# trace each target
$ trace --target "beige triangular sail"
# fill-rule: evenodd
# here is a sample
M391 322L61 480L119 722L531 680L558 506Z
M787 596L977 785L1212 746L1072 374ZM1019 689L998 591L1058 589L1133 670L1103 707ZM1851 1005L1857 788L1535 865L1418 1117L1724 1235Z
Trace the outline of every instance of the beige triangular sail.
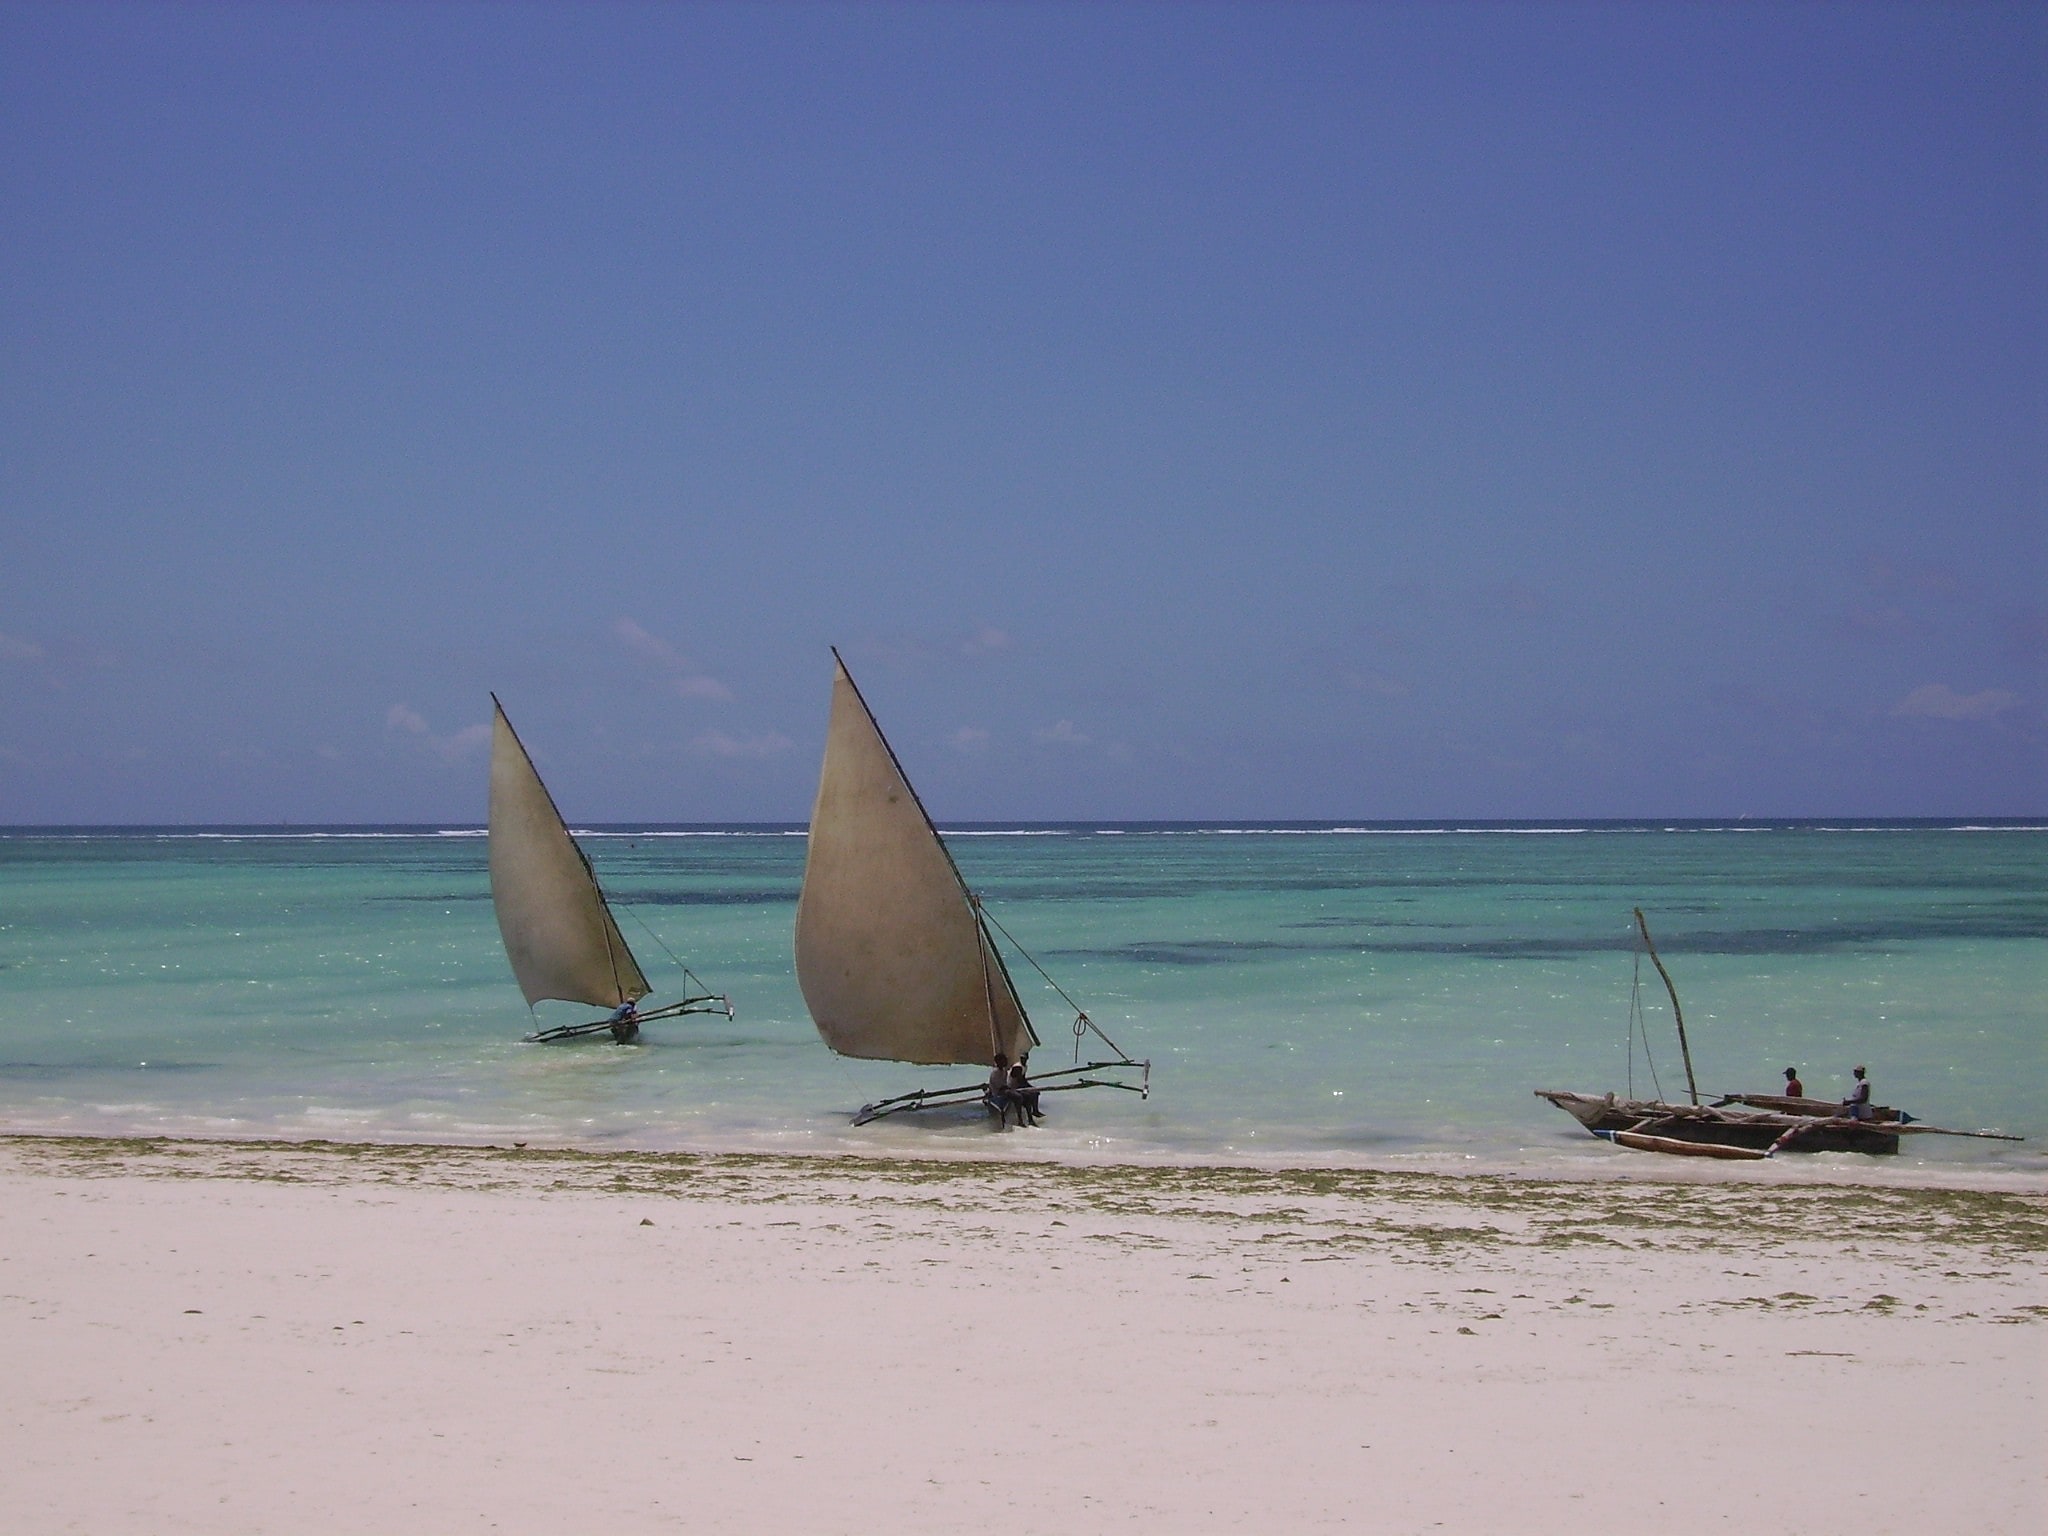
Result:
M493 901L509 961L529 1005L552 998L611 1008L648 994L650 986L622 937L590 868L494 695L494 718L488 813L489 868Z
M821 1036L832 1049L847 1056L925 1064L989 1065L997 1052L1018 1060L1034 1042L1023 1008L958 871L836 652L835 680L827 739L796 922L795 955L799 985Z

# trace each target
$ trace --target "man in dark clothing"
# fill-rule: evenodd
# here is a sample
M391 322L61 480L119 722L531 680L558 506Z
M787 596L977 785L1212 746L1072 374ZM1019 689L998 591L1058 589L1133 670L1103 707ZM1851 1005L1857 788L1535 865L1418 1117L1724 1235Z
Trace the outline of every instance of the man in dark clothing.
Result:
M1026 1114L1032 1123L1044 1118L1038 1106L1041 1091L1030 1085L1024 1062L1020 1060L1009 1068L1007 1091L1010 1099L1020 1108L1020 1125Z
M635 1000L629 999L620 1005L607 1019L614 1041L621 1044L631 1043L637 1039L640 1030Z

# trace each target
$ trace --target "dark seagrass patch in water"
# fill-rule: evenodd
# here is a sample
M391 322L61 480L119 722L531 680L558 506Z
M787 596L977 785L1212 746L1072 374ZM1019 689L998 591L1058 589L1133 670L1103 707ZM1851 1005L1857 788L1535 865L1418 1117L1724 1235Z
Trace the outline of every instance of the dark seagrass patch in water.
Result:
M1359 922L1354 938L1307 940L1146 940L1118 946L1058 949L1047 953L1058 958L1117 960L1129 963L1192 966L1226 964L1236 960L1315 954L1404 954L1496 960L1543 960L1628 951L1635 947L1630 937L1609 934L1514 937L1381 937L1381 930L1400 925ZM1893 919L1831 924L1824 927L1752 927L1722 931L1696 930L1657 936L1663 953L1746 956L1803 955L1885 950L1916 942L1951 940L2036 940L2048 938L2048 923L2031 913L1976 911L1949 914L1927 913ZM1338 919L1289 926L1332 932L1344 926Z

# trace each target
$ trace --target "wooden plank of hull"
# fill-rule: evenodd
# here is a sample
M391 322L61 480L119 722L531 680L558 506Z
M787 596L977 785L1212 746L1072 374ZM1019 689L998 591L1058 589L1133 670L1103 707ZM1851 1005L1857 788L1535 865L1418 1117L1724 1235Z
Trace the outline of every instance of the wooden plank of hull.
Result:
M1804 1127L1798 1127L1798 1133L1778 1149L1793 1152L1851 1152L1869 1155L1896 1155L1901 1147L1899 1134L1869 1124L1838 1121L1812 1121Z
M1839 1101L1766 1094L1737 1094L1727 1096L1720 1103L1740 1105L1766 1111L1811 1118L1834 1118L1842 1113ZM1896 1122L1899 1118L1899 1110L1890 1106L1871 1106L1871 1119L1879 1123Z
M1620 1100L1615 1095L1593 1096L1560 1091L1536 1090L1536 1094L1571 1115L1590 1132L1625 1128L1640 1121L1646 1113L1666 1109L1660 1105L1643 1105L1641 1101Z

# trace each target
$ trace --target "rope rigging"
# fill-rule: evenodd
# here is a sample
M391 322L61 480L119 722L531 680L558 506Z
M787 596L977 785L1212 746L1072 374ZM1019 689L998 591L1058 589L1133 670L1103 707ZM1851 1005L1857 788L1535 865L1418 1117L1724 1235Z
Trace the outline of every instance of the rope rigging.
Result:
M997 930L1043 979L1074 1011L1075 1062L1079 1063L1081 1042L1091 1031L1125 1062L1133 1059L1095 1023L1077 1001L1072 998L1044 968L987 909L977 895L974 903L984 919Z
M651 928L633 907L627 906L624 910L695 987L701 992L712 996L711 989L685 965L656 931Z
M1629 1014L1628 1090L1630 1099L1634 1098L1634 1049L1637 1036L1640 1035L1647 1069L1650 1073L1658 1101L1663 1102L1663 1093L1651 1050L1646 1015L1641 1000L1641 967L1643 951L1639 940L1635 948L1634 965Z

